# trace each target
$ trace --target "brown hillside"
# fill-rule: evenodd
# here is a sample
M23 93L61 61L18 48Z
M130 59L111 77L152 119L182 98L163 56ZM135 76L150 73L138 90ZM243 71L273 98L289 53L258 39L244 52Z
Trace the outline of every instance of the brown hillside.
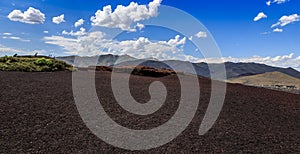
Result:
M260 86L278 85L295 86L298 88L300 88L300 79L292 77L283 73L279 72L269 72L267 73L250 76L246 76L237 78L229 79L229 82L234 83L238 83L247 85Z

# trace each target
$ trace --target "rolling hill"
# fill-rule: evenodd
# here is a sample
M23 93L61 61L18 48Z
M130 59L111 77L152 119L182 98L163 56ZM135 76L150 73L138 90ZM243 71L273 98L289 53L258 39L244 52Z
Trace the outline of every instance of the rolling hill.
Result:
M63 61L55 59L50 57L44 56L3 56L5 57L0 57L0 71L11 71L30 72L45 72L64 71L71 71L73 70L73 66Z
M229 82L234 83L238 83L247 85L260 86L282 86L294 86L298 88L300 88L300 79L284 74L280 72L269 72L267 73L249 76L247 76L236 78L229 79Z

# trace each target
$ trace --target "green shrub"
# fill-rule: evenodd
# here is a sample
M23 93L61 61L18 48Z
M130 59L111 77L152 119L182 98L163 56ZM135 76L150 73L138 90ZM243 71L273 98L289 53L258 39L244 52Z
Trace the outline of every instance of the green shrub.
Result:
M47 63L45 58L38 58L40 59L36 59L34 63L37 65L41 66L45 66Z
M1 57L0 60L0 62L9 63L16 62L19 60L17 58L9 56L4 56L6 57Z

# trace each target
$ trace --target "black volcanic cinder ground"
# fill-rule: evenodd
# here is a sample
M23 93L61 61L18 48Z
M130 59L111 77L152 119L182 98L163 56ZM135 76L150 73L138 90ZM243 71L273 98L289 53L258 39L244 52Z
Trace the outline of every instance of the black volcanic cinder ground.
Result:
M129 151L113 147L94 136L85 125L80 117L73 99L71 80L73 75L69 72L43 73L0 72L0 114L1 118L0 133L0 153L89 153L104 152L108 153L115 152L125 153ZM173 141L161 147L141 152L146 153L204 153L242 153L246 152L261 153L300 153L300 95L240 85L229 84L224 107L217 122L209 132L202 136L198 136L198 130L210 97L210 83L208 79L200 78L201 96L198 110L192 122L184 132ZM138 102L145 103L150 98L147 85L153 81L160 80L167 86L168 92L167 101L160 110L150 116L136 116L121 109L115 101L110 89L110 72L98 72L96 78L96 85L98 94L102 100L104 108L115 121L130 128L139 129L147 129L155 127L167 121L177 109L180 90L176 76L170 76L159 78L131 76L131 90L133 95Z

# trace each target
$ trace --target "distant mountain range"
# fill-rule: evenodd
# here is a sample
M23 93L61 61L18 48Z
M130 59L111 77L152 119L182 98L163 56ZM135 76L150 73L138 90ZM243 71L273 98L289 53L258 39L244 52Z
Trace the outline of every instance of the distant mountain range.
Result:
M218 64L196 63L192 63L185 61L174 60L160 61L153 59L137 59L127 55L117 56L119 55L114 55L108 54L110 55L105 55L90 57L69 56L63 57L57 57L56 59L62 60L75 66L79 66L75 62L75 58L79 58L86 63L79 65L82 67L87 67L93 65L97 62L97 66L133 66L138 63L140 66L144 66L161 69L173 69L166 64L172 65L177 67L177 71L190 73L187 69L186 69L188 65L192 64L194 67L198 75L210 78L210 73L209 66L211 67L218 68L222 64ZM292 68L286 68L274 67L263 64L253 63L238 63L226 62L225 65L226 70L227 78L235 78L239 77L246 76L261 74L269 72L280 72L296 78L300 78L300 72ZM217 71L213 73L218 73Z

